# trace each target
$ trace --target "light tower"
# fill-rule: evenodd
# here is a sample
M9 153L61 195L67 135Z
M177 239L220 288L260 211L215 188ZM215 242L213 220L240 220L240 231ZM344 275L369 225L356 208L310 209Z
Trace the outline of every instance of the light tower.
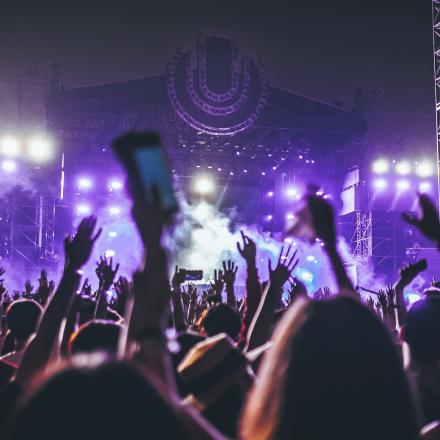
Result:
M432 0L432 12L433 34L434 65L435 93L436 130L436 142L437 164L438 194L440 198L440 153L439 149L440 147L440 0Z

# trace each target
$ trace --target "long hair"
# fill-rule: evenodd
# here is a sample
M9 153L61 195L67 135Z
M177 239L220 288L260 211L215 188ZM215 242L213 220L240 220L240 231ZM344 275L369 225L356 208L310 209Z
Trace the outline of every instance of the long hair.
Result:
M337 297L330 300L317 302L300 299L286 313L275 332L273 350L267 353L260 370L260 376L247 400L241 422L241 437L246 440L292 439L305 440L352 439L361 440L383 439L390 440L413 440L418 438L417 422L408 385L395 348L384 326L370 311L355 300L347 297Z
M52 375L23 401L10 430L10 438L14 440L36 439L55 440L95 440L103 437L108 440L148 438L155 439L175 439L186 438L181 428L180 423L174 411L145 376L138 370L130 365L115 361L95 362L96 354L91 356L80 356L72 360L73 364Z

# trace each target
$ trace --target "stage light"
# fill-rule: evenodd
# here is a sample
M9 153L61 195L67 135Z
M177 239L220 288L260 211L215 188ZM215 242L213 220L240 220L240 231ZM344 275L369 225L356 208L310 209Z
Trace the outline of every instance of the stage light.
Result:
M418 164L416 168L416 174L421 177L430 177L434 175L434 166L432 162L425 160Z
M115 231L110 231L109 230L108 235L110 238L114 238L118 236L118 233Z
M116 190L114 191L120 190L123 188L123 184L121 180L115 179L114 179L109 182L109 188L112 190Z
M109 208L109 211L110 215L116 215L120 214L121 211L119 207L115 206L113 206Z
M265 221L269 222L273 220L273 216L269 214L270 215L266 215L264 218Z
M105 257L108 258L114 257L116 254L115 250L109 249L105 251L104 254Z
M2 160L1 166L2 170L7 173L11 173L15 171L16 169L16 163L10 160L4 160L3 162Z
M431 183L429 182L421 182L419 186L419 191L424 192L429 191L431 188Z
M274 194L273 191L269 191L267 194L267 197L273 197Z
M411 170L411 166L409 162L407 161L402 161L398 163L397 162L395 169L397 174L403 175L407 175L410 174Z
M372 171L377 174L382 174L388 172L389 168L389 162L384 159L379 159L372 163Z
M92 188L93 184L92 180L88 177L80 177L77 183L78 189L83 190L87 190L91 188Z
M215 187L214 181L211 177L207 176L200 176L195 179L193 186L194 191L199 194L202 195L206 195L214 193Z
M308 255L310 256L307 256L306 260L310 262L314 262L315 261L315 257L312 255Z
M38 136L30 139L27 144L27 152L29 157L34 161L40 163L46 162L52 159L54 155L54 148L53 144L51 140L45 137Z
M385 189L387 186L387 181L385 179L379 178L377 179L375 179L373 183L374 188L379 189Z
M295 218L295 215L292 213L287 213L286 215L286 219L289 220L291 220Z
M77 214L86 215L90 214L91 213L91 209L90 205L83 203L76 205L76 210Z
M313 281L314 277L312 273L308 271L303 269L303 271L302 269L298 275L298 276L301 280L307 283L309 283Z
M400 190L406 190L410 188L410 182L408 180L402 179L403 180L399 180L396 184L397 189Z
M297 188L293 187L290 187L286 189L285 193L287 197L292 198L299 194Z
M0 139L0 152L5 156L12 157L16 157L20 152L20 146L18 141L19 140L12 136L4 136L4 137Z

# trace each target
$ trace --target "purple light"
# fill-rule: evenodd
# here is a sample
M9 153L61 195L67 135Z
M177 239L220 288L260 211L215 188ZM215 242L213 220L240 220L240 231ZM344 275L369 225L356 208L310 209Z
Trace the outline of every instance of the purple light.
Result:
M76 205L76 210L77 214L86 215L91 213L91 209L90 205L83 203Z
M109 182L109 186L111 190L120 190L123 188L123 184L121 180L115 179L114 179Z
M16 171L16 164L14 161L10 160L4 160L3 162L2 160L1 166L2 170L7 173L12 173Z
M78 180L77 187L78 185L78 189L83 190L87 190L91 188L93 184L92 180L88 177L80 177Z
M270 215L266 215L264 219L264 220L270 222L268 221L272 221L273 217L273 216L269 214Z
M298 195L298 191L297 188L293 187L288 187L285 192L286 196L290 198L292 198Z
M421 182L419 186L419 191L422 192L426 192L430 190L431 188L431 183L429 182Z
M110 238L114 238L118 236L118 233L115 231L110 231L109 230L108 235Z
M113 206L109 208L109 213L112 215L116 215L120 214L121 211L119 207L117 206Z
M105 257L108 258L114 257L116 254L115 250L109 249L105 251L104 254Z
M292 213L287 213L286 218L287 220L291 220L295 218L295 215Z
M375 179L373 183L374 188L379 189L385 189L387 186L387 181L385 179L381 178L377 179Z
M261 175L265 176L267 174L264 172L265 171L261 172Z
M247 169L244 169L243 172L246 173L248 172Z
M273 191L269 191L267 194L267 197L273 197L274 194Z
M406 190L410 188L410 182L408 180L404 179L400 180L396 183L396 185L397 189L402 191Z
M276 170L277 168L278 167L274 166L273 165L272 170Z
M228 173L232 176L234 175L234 172L232 172Z

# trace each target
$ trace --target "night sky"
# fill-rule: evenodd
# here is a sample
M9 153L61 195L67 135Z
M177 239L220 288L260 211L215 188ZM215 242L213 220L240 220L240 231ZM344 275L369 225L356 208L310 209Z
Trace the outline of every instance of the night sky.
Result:
M368 90L381 90L384 94L371 116L372 140L379 148L392 148L420 152L432 151L434 144L431 8L431 0L352 0L342 1L314 0L259 1L237 0L124 1L67 2L3 2L0 13L0 80L10 80L29 63L35 63L44 71L48 62L57 61L62 64L64 84L69 88L122 81L162 74L166 63L179 47L194 47L196 34L203 29L221 28L240 34L242 50L257 54L265 65L271 84L324 101L342 101L350 109L353 89L359 86Z

